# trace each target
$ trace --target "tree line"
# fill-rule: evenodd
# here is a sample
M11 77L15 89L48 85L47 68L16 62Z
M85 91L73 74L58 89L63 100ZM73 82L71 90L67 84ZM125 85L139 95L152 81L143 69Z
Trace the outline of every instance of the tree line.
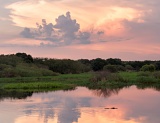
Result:
M117 58L112 58L106 59L98 58L90 60L88 59L70 60L72 59L64 59L44 58L34 58L30 55L25 53L15 53L17 54L4 55L0 55L0 77L19 77L38 76L49 76L61 74L74 74L87 72L92 71L99 71L103 70L112 72L125 71L141 71L139 70L146 71L151 71L160 70L160 60L156 61L147 60L143 61L122 61L121 59Z

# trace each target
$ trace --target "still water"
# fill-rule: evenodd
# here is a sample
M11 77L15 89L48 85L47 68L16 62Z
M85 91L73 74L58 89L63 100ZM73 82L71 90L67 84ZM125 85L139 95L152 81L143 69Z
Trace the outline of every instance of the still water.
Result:
M69 91L59 91L43 93L30 93L27 95L19 95L19 97L9 96L0 96L0 123L160 123L160 92L156 90L152 89L139 89L138 90L136 86L132 86L128 88L118 89L94 90L90 90L83 87L79 87L75 90Z

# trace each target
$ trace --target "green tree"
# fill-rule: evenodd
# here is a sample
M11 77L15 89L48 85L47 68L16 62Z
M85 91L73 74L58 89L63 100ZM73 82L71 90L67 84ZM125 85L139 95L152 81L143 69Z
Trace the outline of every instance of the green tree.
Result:
M106 60L107 64L116 65L122 65L122 63L121 59L115 58L110 58Z
M0 64L4 64L13 66L14 67L19 63L23 62L23 60L22 59L18 57L13 54L9 55L0 55Z
M16 53L16 56L20 57L27 63L33 63L33 59L31 55L27 55L26 53Z
M107 71L112 72L125 71L126 70L124 66L120 65L112 65L108 64L110 65L105 65L103 68L103 70Z
M115 73L113 72L118 72L118 70L116 66L117 65L107 65L103 67L103 70L106 71L112 72Z
M105 65L106 65L106 61L104 59L99 58L91 60L91 65L93 70L96 71L102 70Z
M148 65L143 65L141 69L139 70L144 71L148 71L152 72L155 71L155 66L152 64Z
M134 70L134 68L130 65L125 65L125 69L128 71Z
M156 61L154 64L156 68L156 70L160 70L160 61Z

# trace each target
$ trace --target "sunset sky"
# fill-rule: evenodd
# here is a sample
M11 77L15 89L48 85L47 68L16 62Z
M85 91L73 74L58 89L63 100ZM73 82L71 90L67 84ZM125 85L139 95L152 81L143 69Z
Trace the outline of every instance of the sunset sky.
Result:
M23 52L30 54L34 57L66 58L75 59L88 58L86 59L101 58L105 59L110 58L119 58L123 60L160 60L160 15L159 17L160 9L160 0L133 0L135 1L127 0L0 0L0 54L12 54L18 52Z

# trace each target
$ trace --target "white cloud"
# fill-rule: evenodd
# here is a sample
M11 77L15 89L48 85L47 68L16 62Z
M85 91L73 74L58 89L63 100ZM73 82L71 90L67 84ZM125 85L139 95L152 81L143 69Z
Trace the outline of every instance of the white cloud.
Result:
M80 29L80 25L78 24L76 20L71 18L70 12L67 12L66 15L60 15L57 19L56 17L56 21L55 25L51 23L47 24L46 20L44 19L42 19L42 24L38 24L37 22L37 29L24 28L24 30L20 33L22 37L27 38L33 38L39 40L48 40L53 42L52 45L54 46L58 46L74 44L78 43L81 44L88 44L90 41L90 36L91 36L90 32L83 32L78 29ZM43 42L42 45L44 45Z
M87 28L89 25L99 26L107 22L119 19L135 20L133 19L138 18L136 19L141 18L141 17L146 10L142 7L138 9L134 6L136 2L131 2L129 1L124 3L124 0L116 1L101 0L97 1L76 0L78 1L70 0L62 0L58 1L56 0L40 1L36 0L35 1L27 0L23 1L17 2L6 7L11 10L11 12L10 16L12 17L12 21L18 26L24 27L28 26L33 28L35 26L35 22L39 22L43 17L47 20L52 20L57 17L63 13L69 10L72 14L73 18L77 18L76 19L81 25L81 29ZM29 17L31 19L26 19L21 16ZM19 16L16 15L21 15Z
M7 45L12 44L20 46L34 46L36 41L36 46L44 46L45 48L51 46L50 48L56 49L57 48L63 48L67 45L72 45L76 47L80 46L84 47L84 51L82 55L76 57L81 57L85 54L86 58L101 57L106 58L104 57L124 56L121 58L128 59L137 59L144 59L148 58L153 59L159 59L158 54L159 48L156 47L160 44L159 40L160 36L158 32L160 31L159 21L160 19L159 13L160 11L159 4L160 6L160 1L156 0L129 0L71 0L15 0L8 0L13 2L9 4L6 7L7 14L2 11L3 15L9 14L10 20L6 21L5 15L1 18L0 19L1 23L0 24L1 28L0 33L1 44ZM69 58L71 52L75 52L72 58L78 53L82 52L82 50L77 51L72 49L69 51L69 48L64 51L60 53L60 49L58 52L63 56L65 55ZM10 40L10 38L16 38L13 34L17 36L15 33L19 32L23 27L24 31L20 34L29 39L16 40ZM130 39L132 39L132 44L138 44L136 45L128 45ZM69 13L67 15L64 13L68 11L71 12L71 16ZM8 39L10 41L2 40L4 39ZM40 21L44 18L43 22ZM70 52L66 54L64 52ZM15 25L10 25L11 23ZM89 45L82 45L87 44Z

